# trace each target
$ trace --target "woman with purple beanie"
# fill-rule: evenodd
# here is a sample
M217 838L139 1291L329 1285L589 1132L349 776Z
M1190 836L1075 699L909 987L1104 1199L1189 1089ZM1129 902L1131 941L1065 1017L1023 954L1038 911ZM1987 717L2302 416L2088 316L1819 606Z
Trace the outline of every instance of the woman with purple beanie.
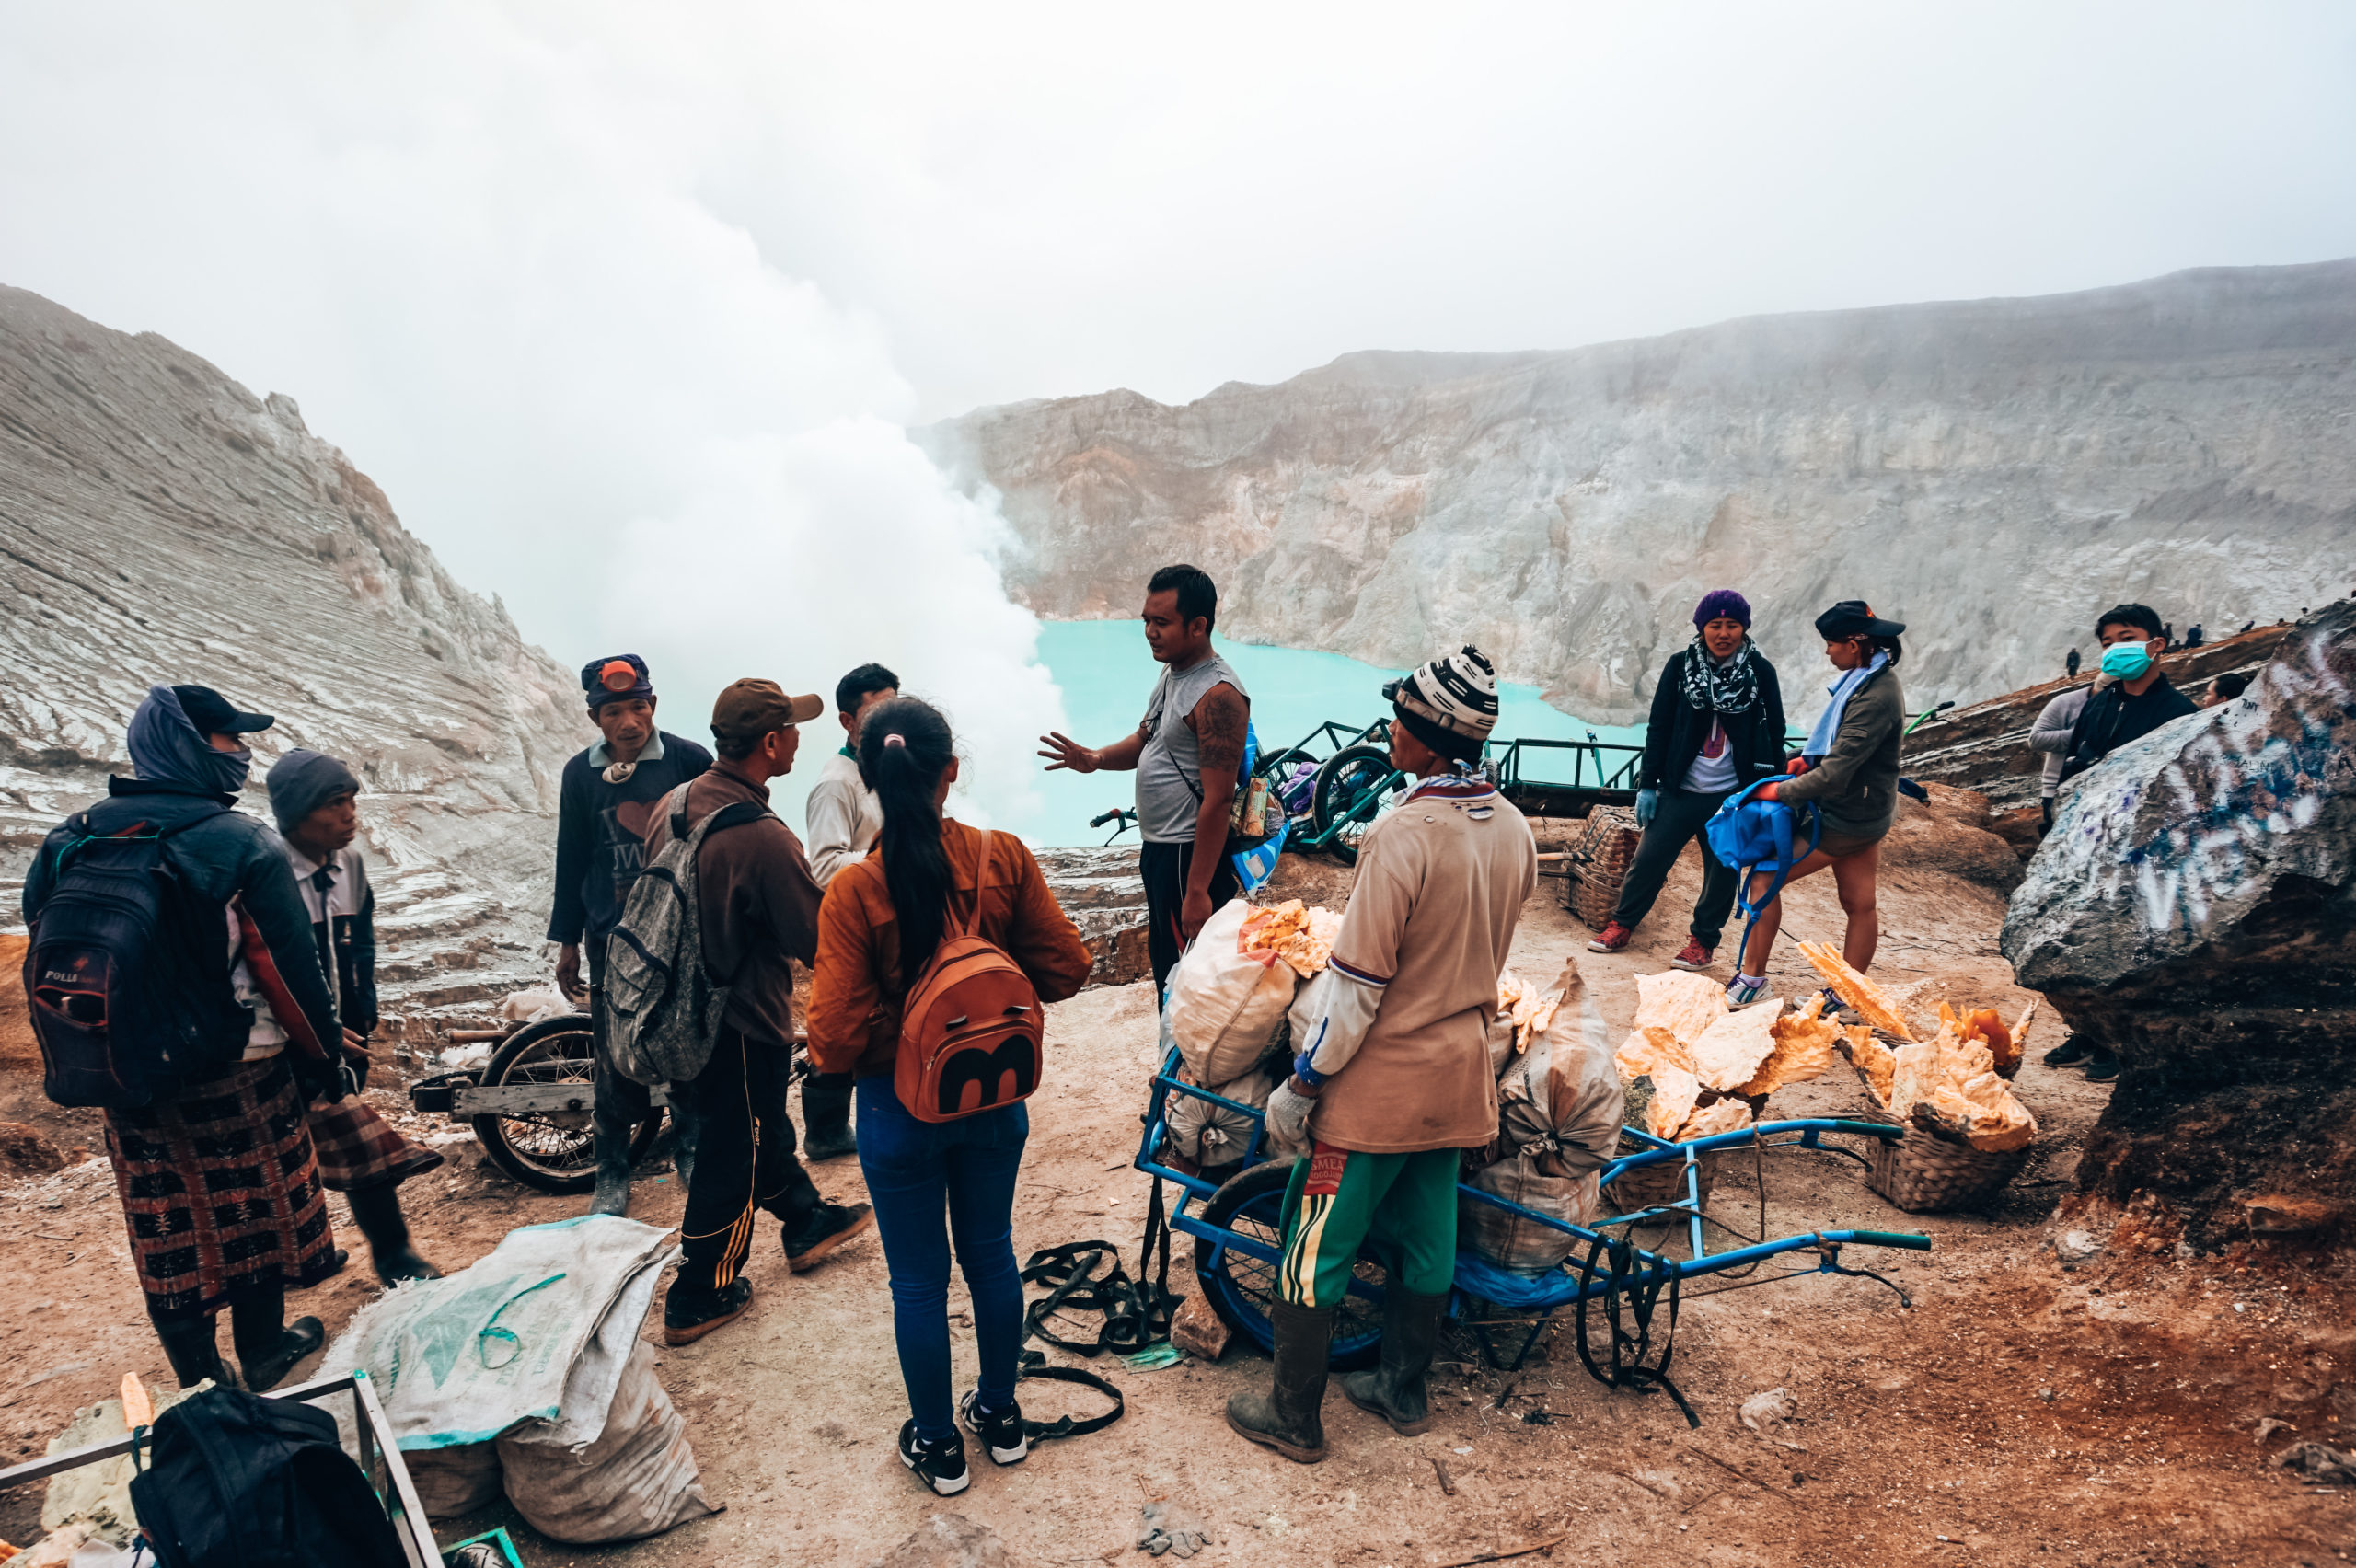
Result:
M1688 841L1699 841L1703 876L1686 944L1670 963L1680 969L1707 970L1734 905L1738 877L1714 857L1703 829L1723 801L1740 789L1782 771L1785 720L1775 670L1750 639L1751 608L1739 592L1721 588L1705 594L1692 614L1696 632L1688 646L1668 659L1653 696L1638 780L1636 813L1643 837L1627 870L1616 913L1588 950L1614 953L1626 948Z

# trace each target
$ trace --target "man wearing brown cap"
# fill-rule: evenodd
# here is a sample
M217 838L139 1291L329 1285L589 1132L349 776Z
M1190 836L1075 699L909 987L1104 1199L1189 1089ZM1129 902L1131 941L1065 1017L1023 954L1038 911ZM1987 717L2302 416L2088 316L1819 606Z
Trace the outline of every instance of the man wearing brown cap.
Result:
M789 1267L796 1273L811 1267L872 1223L869 1205L828 1204L798 1160L785 1101L793 1038L791 960L814 961L821 895L798 837L768 809L768 780L791 771L799 744L799 725L824 711L818 696L789 696L774 682L745 678L725 688L715 704L711 726L718 758L709 771L673 792L647 825L646 858L651 862L677 834L726 807L749 802L760 814L737 825L715 827L696 857L696 872L704 964L715 980L730 986L725 1013L710 1061L697 1078L672 1090L699 1131L681 1231L684 1259L665 1302L665 1340L674 1345L690 1343L745 1312L752 1288L742 1276L759 1209L777 1216Z

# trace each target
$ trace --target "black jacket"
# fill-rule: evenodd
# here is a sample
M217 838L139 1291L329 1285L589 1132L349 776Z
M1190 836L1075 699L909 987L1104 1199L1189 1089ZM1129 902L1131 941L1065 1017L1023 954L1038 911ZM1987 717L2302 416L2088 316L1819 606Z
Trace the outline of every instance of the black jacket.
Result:
M247 958L257 985L267 995L283 991L291 1006L272 1009L297 1054L316 1061L334 1060L329 1047L339 1040L336 1009L317 954L311 920L274 831L253 817L223 808L231 799L177 785L115 777L110 780L110 796L85 813L90 834L103 836L123 832L144 821L162 830L204 817L168 838L165 853L203 902L225 912L199 936L198 950L219 954L222 986L230 985L228 918L234 905L259 940ZM69 824L52 830L26 879L21 904L28 925L35 926L54 884L57 855L76 835Z
M619 919L630 888L643 866L643 833L653 809L672 790L709 770L712 758L703 747L665 732L658 732L664 751L662 758L641 761L629 779L619 785L606 783L602 768L591 766L589 747L569 760L562 770L553 905L546 940L562 944L586 943L593 974L602 973L604 940Z
M1680 650L1666 662L1653 698L1639 772L1639 788L1681 790L1687 771L1698 756L1715 716L1710 710L1695 709L1684 697L1683 679L1687 650ZM1777 675L1772 664L1754 649L1751 659L1757 676L1759 700L1747 711L1723 719L1734 761L1737 789L1777 774L1783 767L1785 720Z
M2112 684L2091 696L2071 734L2062 777L2065 780L2085 771L2115 750L2175 720L2197 712L2196 705L2162 674L2140 696L2130 696L2121 684Z

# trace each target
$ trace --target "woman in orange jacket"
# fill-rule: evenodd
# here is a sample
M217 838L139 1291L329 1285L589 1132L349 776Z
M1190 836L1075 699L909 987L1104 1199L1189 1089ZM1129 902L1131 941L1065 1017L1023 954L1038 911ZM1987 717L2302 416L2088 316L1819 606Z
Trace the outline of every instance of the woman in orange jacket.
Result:
M953 1495L971 1482L952 1407L947 1302L952 1241L970 1295L980 1365L978 1383L955 1411L999 1465L1020 1462L1028 1451L1015 1390L1023 1296L1010 1232L1012 1198L1028 1127L1027 1107L1019 1102L942 1122L918 1121L898 1099L894 1080L907 984L923 971L953 918L1006 951L1046 1003L1076 995L1091 967L1091 953L1053 897L1031 851L1011 835L974 829L941 814L959 769L948 724L929 704L904 698L878 707L862 726L859 760L861 779L879 796L884 819L875 850L830 882L820 911L818 951L806 1021L809 1055L819 1071L855 1074L859 1155L890 1272L898 1353L912 1412L898 1438L901 1459L932 1493Z

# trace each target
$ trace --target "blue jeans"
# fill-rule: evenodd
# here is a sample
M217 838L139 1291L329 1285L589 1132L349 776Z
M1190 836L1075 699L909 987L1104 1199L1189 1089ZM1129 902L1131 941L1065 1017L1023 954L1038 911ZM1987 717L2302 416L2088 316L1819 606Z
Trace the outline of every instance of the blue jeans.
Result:
M942 1124L919 1123L899 1101L889 1076L860 1078L855 1086L860 1164L887 1262L899 1361L918 1435L931 1441L953 1435L950 1339L947 1318L952 1242L970 1296L979 1359L979 1389L984 1405L999 1410L1013 1401L1023 1305L1022 1283L1011 1239L1011 1204L1028 1128L1027 1108L1020 1103Z

